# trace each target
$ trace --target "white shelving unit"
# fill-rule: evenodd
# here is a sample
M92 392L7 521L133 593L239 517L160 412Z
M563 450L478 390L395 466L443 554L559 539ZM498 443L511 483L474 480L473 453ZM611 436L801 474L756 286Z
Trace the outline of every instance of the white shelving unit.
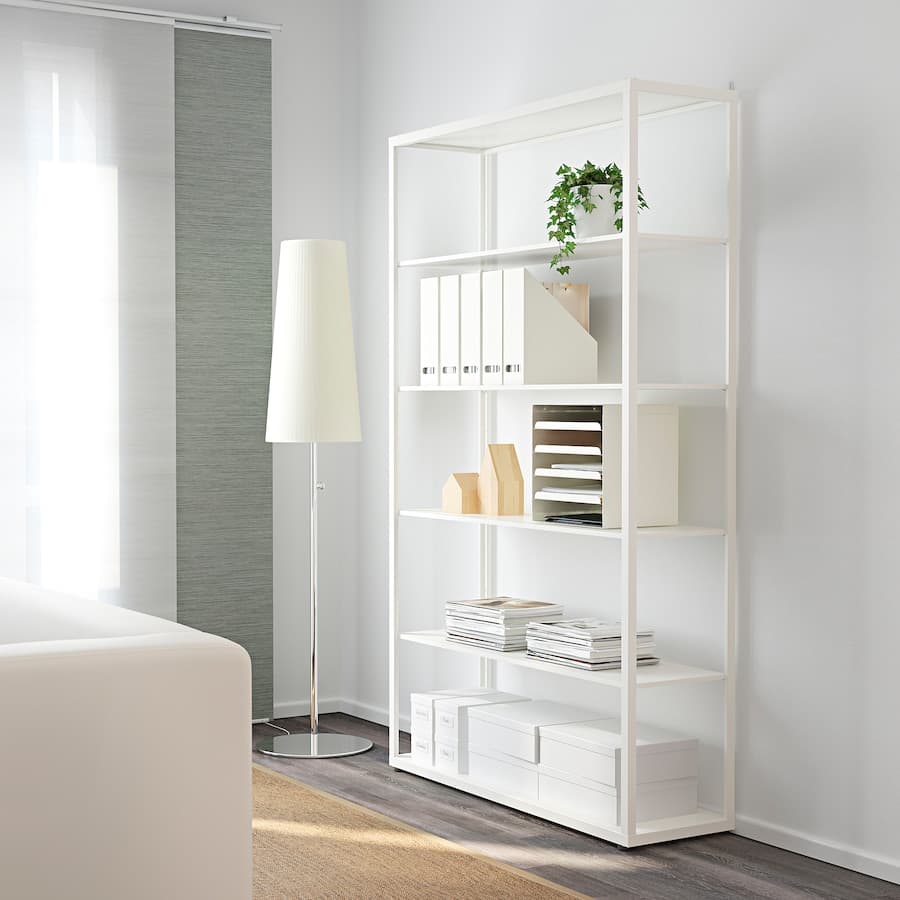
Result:
M627 847L728 830L734 827L737 359L736 352L739 172L738 165L739 100L735 92L629 79L488 116L392 137L389 142L389 351L390 357L389 454L390 765ZM493 197L494 159L499 153L550 140L563 139L617 126L624 130L623 233L579 241L575 259L621 258L621 383L605 384L427 387L402 383L397 324L415 315L416 306L401 296L401 273L548 264L556 248L548 242L501 248L490 246L494 220ZM480 657L481 686L494 686L498 666L515 666L589 683L601 691L619 692L623 741L620 825L600 826L485 787L462 775L451 775L417 764L400 751L400 647L412 643L435 650ZM567 392L622 405L622 529L612 530L533 521L530 516L504 517L447 514L435 509L400 509L398 487L399 411L403 392L462 392L478 395L478 447L494 440L495 406L508 391L558 397ZM569 535L577 547L588 547L586 539L621 542L621 618L626 648L621 671L584 672L529 658L523 653L500 653L451 642L439 631L401 632L398 574L401 522L412 518L477 526L480 532L479 573L483 597L496 593L497 528L510 528ZM638 376L638 277L643 253L716 245L725 253L725 383L640 383ZM636 736L638 691L711 682L724 683L721 808L665 820L636 822ZM721 540L725 570L722 671L667 662L651 667L636 667L637 585L637 542L653 538ZM683 526L636 528L637 405L663 396L668 403L711 403L725 406L725 527ZM699 236L639 233L637 203L639 122L716 106L726 108L727 233ZM481 250L401 260L398 253L399 208L396 176L400 151L455 151L480 156Z

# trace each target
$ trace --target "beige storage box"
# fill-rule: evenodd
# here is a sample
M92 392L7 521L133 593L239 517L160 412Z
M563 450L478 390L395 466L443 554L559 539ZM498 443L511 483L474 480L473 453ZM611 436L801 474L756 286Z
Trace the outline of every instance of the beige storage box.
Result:
M539 731L539 758L541 763L555 770L614 787L619 787L621 746L620 723L618 717L594 721L541 727ZM636 748L637 761L636 782L640 784L684 778L696 778L698 770L698 743L696 739L687 739L652 727L638 726Z
M596 712L549 701L528 701L514 703L494 704L471 708L468 713L469 745L470 750L485 750L494 754L499 753L532 763L538 762L538 729L542 726L594 720L598 718Z
M434 700L434 723L435 767L451 773L462 774L468 773L468 712L470 708L482 705L528 701L528 697L502 692L466 697L442 697Z

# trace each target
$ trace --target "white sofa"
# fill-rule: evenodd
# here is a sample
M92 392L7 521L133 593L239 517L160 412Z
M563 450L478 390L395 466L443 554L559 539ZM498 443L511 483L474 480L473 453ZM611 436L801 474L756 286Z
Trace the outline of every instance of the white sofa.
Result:
M92 603L0 578L0 897L14 900L248 900L251 895L250 659L244 650L232 642L150 616Z

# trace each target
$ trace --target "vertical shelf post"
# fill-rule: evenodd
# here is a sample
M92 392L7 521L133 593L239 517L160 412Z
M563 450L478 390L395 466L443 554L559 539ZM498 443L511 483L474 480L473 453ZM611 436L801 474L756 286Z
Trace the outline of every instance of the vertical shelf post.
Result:
M724 670L725 674L723 744L723 814L730 827L734 828L735 812L734 800L735 784L736 625L737 583L737 501L736 494L738 351L738 260L740 188L739 167L739 101L734 97L728 102L727 171L728 236L726 270L726 488L725 582L726 600L724 646Z
M480 578L479 589L482 597L496 596L496 528L483 524L479 528L480 547ZM494 440L495 395L491 392L481 392L479 400L479 453L483 453L486 445ZM480 657L480 686L486 688L496 688L496 664L495 660Z
M396 227L397 211L395 175L398 151L392 140L389 144L388 177L389 211L388 234L389 274L388 299L388 354L389 364L388 383L389 434L388 453L388 508L389 512L388 545L389 641L389 757L400 755L399 727L399 606L397 584L397 548L399 521L397 448L398 444L397 396L399 387L398 356L396 344L396 333L398 281Z
M623 171L622 334L622 546L621 570L622 678L620 714L622 738L621 771L621 822L627 846L636 835L636 673L637 555L636 493L637 489L638 307L638 90L630 78L623 91L623 117L625 129L625 155Z
M479 187L480 201L479 247L482 251L496 245L495 220L495 196L496 154L483 152L480 156ZM479 589L482 597L496 596L496 530L483 524L479 529L480 577ZM495 425L495 392L480 392L479 411L478 445L476 459L479 465L487 444L496 440ZM480 658L480 687L496 688L496 661Z

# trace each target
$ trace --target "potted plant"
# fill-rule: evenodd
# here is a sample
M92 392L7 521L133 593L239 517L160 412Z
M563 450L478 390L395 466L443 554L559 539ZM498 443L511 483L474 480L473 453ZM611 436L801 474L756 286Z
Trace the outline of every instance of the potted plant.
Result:
M576 246L576 235L581 238L613 233L623 229L621 219L623 183L621 169L613 162L604 167L597 167L589 160L580 168L573 168L565 164L561 165L556 172L558 179L548 198L549 219L547 225L549 240L558 242L558 249L549 266L563 276L568 274L569 266L559 264L574 253ZM649 208L638 185L638 211Z

